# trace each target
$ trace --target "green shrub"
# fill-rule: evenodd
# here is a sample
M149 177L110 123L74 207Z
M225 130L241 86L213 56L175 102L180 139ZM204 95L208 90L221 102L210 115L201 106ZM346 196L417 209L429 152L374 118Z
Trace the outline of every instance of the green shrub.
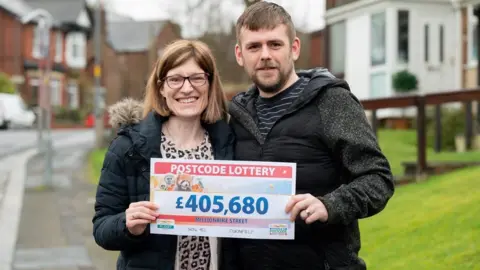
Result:
M62 107L58 107L54 109L54 115L57 120L63 121L67 122L80 123L84 120L86 116L85 112L79 109L73 109Z
M393 89L397 92L404 93L410 92L416 90L418 87L418 81L415 75L407 70L401 70L403 71L396 72L392 77L392 85Z
M16 91L15 86L10 79L8 75L2 72L0 72L0 93L14 94Z
M442 108L441 113L442 137L442 144L441 142L442 151L451 151L455 150L455 137L458 135L464 135L466 123L465 118L465 110L463 107L459 109L455 108ZM435 133L436 127L434 110L430 111L429 109L427 124L427 143L429 147L434 147L435 143Z

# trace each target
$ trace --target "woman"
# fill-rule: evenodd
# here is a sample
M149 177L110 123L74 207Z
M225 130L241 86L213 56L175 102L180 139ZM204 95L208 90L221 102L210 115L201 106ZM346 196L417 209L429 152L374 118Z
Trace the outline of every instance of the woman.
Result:
M117 269L206 270L218 269L218 248L216 239L204 237L158 235L149 233L149 223L156 220L157 214L155 210L160 207L149 202L149 188L150 158L170 158L209 159L226 160L233 159L233 135L226 121L227 117L226 100L221 84L213 55L205 44L198 41L179 40L167 46L150 76L143 105L129 98L109 108L112 126L119 129L117 138L112 142L106 154L96 196L95 215L93 219L95 241L104 249L121 251L117 263Z

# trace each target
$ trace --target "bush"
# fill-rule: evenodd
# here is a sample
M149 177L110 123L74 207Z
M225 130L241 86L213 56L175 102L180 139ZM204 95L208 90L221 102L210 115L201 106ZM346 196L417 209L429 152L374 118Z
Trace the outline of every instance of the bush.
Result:
M393 74L392 79L392 86L395 91L401 93L407 93L416 90L418 87L418 81L415 75L406 70L403 70Z
M61 107L57 107L54 111L54 115L57 120L61 121L77 123L81 123L85 118L86 114L82 110L76 109L72 109Z
M463 107L459 109L447 108L442 108L441 122L442 128L442 144L441 142L442 151L454 151L456 147L455 146L455 137L458 135L464 135L466 123L465 118L465 110ZM429 147L434 147L435 143L435 133L436 127L434 110L428 112L427 129L427 143Z
M15 86L11 81L8 75L2 72L0 72L0 93L14 94L16 91Z

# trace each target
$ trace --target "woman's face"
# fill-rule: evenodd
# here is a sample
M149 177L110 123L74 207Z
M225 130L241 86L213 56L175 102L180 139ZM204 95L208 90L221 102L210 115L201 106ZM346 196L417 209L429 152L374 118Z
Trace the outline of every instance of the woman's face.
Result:
M169 71L164 79L162 92L160 93L165 97L167 106L174 116L185 118L196 118L200 116L207 106L208 102L209 82L208 77L204 70L202 70L193 58L181 65Z

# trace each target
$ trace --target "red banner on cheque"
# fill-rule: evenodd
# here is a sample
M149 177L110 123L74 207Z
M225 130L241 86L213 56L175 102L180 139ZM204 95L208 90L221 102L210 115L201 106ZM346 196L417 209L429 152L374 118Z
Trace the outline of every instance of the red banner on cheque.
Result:
M193 163L171 162L171 163L163 161L154 164L154 174L167 174L169 173L174 174L183 173L197 175L233 176L250 177L292 178L292 168L287 166L275 166L249 165L245 164L239 165L227 164L199 163L191 164Z

